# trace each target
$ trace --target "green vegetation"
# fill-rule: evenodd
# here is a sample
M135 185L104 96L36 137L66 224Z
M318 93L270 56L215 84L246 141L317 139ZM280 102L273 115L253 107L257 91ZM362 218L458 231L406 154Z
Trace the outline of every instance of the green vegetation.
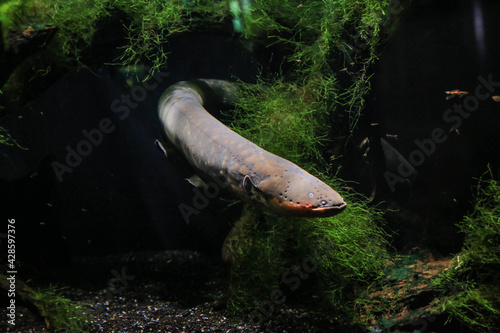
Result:
M201 29L230 31L230 24L223 19L229 14L228 2L207 0L173 0L169 1L157 0L28 0L24 1L10 1L0 6L0 14L4 35L4 44L6 49L11 45L6 39L7 29L22 31L56 26L57 32L48 45L43 45L44 50L26 58L14 71L7 82L0 88L3 93L0 97L0 110L12 112L31 101L52 82L69 70L93 64L98 62L122 66L143 64L149 67L149 74L142 79L147 80L155 72L165 67L168 53L168 38L174 34ZM118 50L109 52L109 48Z
M64 52L78 56L83 45L90 45L101 21L105 18L120 12L125 13L128 21L123 28L126 41L122 47L124 53L113 63L123 65L136 64L143 62L152 64L151 73L166 65L167 57L164 47L167 43L169 36L187 31L194 25L203 18L209 22L217 22L222 20L228 11L222 2L203 0L184 1L180 0L164 1L136 0L104 0L100 1L90 0L74 0L70 2L63 0L52 0L53 4L51 18L52 23L61 28L61 38ZM83 25L78 22L83 22L91 23ZM120 38L119 33L116 38Z
M329 176L333 171L321 152L328 143L329 124L328 101L316 95L309 86L302 86L277 80L268 86L262 81L255 85L247 86L243 85L239 94L232 125L233 129L269 151L288 159L316 175L340 192L348 203L348 209L334 217L313 219L280 217L248 211L245 216L244 240L238 251L237 259L231 268L231 281L229 291L230 310L249 312L254 311L269 298L273 290L280 290L291 299L300 300L301 304L313 302L334 313L355 321L357 316L357 297L360 291L382 276L389 259L385 232L381 229L381 212L367 205L366 199L349 193L342 193L343 183Z
M279 289L292 300L299 300L302 305L313 303L319 305L337 315L341 315L352 320L356 317L355 303L359 291L381 276L388 261L388 254L386 248L385 234L377 225L381 217L363 204L355 201L349 201L350 206L347 211L335 217L316 219L294 218L282 218L269 215L255 215L253 223L246 230L246 242L231 269L231 279L229 291L230 310L248 312L256 309L268 300L272 290Z
M64 329L73 332L84 332L83 328L86 322L86 316L83 312L85 307L80 304L60 295L62 288L52 287L32 291L30 297L35 305L39 310L40 314L45 318L46 327L56 330L60 330Z
M369 90L370 69L377 57L377 46L381 39L381 32L388 21L388 1L383 0L333 1L258 1L252 1L252 10L242 12L242 33L245 38L266 38L274 43L279 43L291 51L288 61L294 65L293 70L285 75L295 84L307 88L314 97L324 101L326 109L321 110L330 112L338 108L344 109L348 114L348 128L351 134L358 122L364 103L364 97ZM337 77L340 70L349 78L343 83L340 92Z
M15 146L18 148L26 150L27 149L19 145L15 139L11 136L8 130L3 127L0 126L0 144L6 145L9 146Z
M435 288L442 291L447 296L439 301L440 310L447 312L451 317L459 320L476 331L481 332L490 332L498 330L498 322L500 322L500 183L496 179L482 179L478 182L476 197L476 205L473 213L466 217L459 224L460 229L465 235L465 240L462 252L455 257L455 263L454 267L445 272L439 280L435 281Z
M114 64L127 65L143 62L152 64L151 73L166 65L167 55L163 48L171 35L187 31L201 21L208 25L215 22L221 22L229 12L226 2L205 0L173 0L169 1L133 0L29 0L24 2L13 1L1 7L0 16L6 25L14 29L26 29L28 24L40 27L47 25L56 26L59 30L54 41L62 55L67 56L66 60L71 62L76 60L80 65L82 54L94 41L95 36L103 27L103 22L120 13L124 14L122 31L106 31L105 33L117 36L115 40L125 39L122 46L123 52L121 56L114 60Z
M10 1L3 1L0 5L0 20L3 29L1 38L2 37L6 42L7 29L4 28L12 25L11 17L13 16L13 9L19 6L20 1L18 0L12 0Z
M326 99L331 99L337 70L343 69L353 78L335 104L347 107L350 119L350 130L354 129L364 103L364 95L369 88L369 67L376 59L376 47L381 37L381 31L388 21L388 0L366 0L310 1L304 2L296 0L284 1L251 1L177 0L166 1L156 0L29 0L4 2L0 7L0 16L5 28L26 29L29 24L39 28L47 25L56 26L59 30L51 45L60 52L57 62L64 55L69 63L76 61L81 64L82 55L92 43L97 32L105 26L103 22L117 15L122 16L123 31L100 31L115 36L115 40L123 40L122 53L113 63L127 65L143 62L150 64L152 72L165 66L168 54L164 49L171 35L198 29L231 32L230 19L238 20L242 37L248 39L261 39L267 44L279 43L291 51L288 61L295 64L292 77L296 84L311 86L315 93Z
M277 80L271 85L266 85L263 81L255 85L243 85L237 97L237 109L231 111L229 116L233 119L232 127L241 135L269 151L300 165L306 170L323 169L327 166L321 154L321 149L327 142L329 130L327 113L325 107L325 101L316 97L307 88Z

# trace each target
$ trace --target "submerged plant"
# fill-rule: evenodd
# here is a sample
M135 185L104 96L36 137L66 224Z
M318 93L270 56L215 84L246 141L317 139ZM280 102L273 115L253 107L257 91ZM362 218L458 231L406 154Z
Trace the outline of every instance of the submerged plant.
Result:
M30 296L34 304L39 310L40 314L44 317L47 327L56 330L64 329L73 332L82 332L84 331L83 327L86 322L86 315L83 313L84 309L83 305L61 296L62 289L52 286L44 289L39 289L31 292Z
M280 43L292 51L287 61L294 64L293 82L303 86L314 87L315 96L325 99L328 110L342 109L346 111L349 119L348 129L351 134L356 127L364 106L364 98L369 90L370 69L377 58L377 47L382 37L382 31L389 21L389 0L327 1L270 1L256 0L252 2L252 10L244 18L243 37L248 38L267 38ZM350 78L344 82L341 92L334 88L340 70Z
M246 240L240 248L238 257L231 269L229 297L231 311L254 311L278 289L290 299L300 300L302 304L314 302L312 295L320 296L314 304L352 319L356 316L355 301L358 290L382 276L388 257L386 235L380 226L381 214L377 209L368 206L366 199L342 192L343 183L330 177L333 171L321 152L328 142L329 132L327 103L314 92L315 87L298 85L277 80L271 84L260 83L242 87L232 122L233 129L269 151L288 159L317 176L342 194L348 205L345 211L334 217L316 219L281 217L253 212L246 215L246 227L241 238Z
M490 179L483 178L479 180L475 197L476 201L474 211L463 219L458 225L465 236L464 246L460 254L456 256L454 267L443 274L441 278L435 282L435 287L444 292L447 296L439 302L441 309L478 332L491 332L496 329L500 318L500 182L492 178L491 171L489 172Z
M288 60L293 64L293 70L278 77L264 77L255 85L243 85L231 123L234 130L271 152L288 159L325 181L342 195L348 204L345 211L334 217L315 219L280 217L253 213L253 222L246 221L245 241L231 270L229 294L230 309L254 313L280 292L290 300L300 300L301 304L314 303L352 320L357 317L356 300L359 291L382 276L388 261L386 234L380 227L381 213L368 205L366 199L342 193L343 183L331 177L335 174L325 150L331 144L332 128L348 134L354 129L363 106L363 99L369 88L369 68L375 59L375 47L379 39L380 27L384 18L383 9L387 1L313 1L309 2L291 1L254 1L251 13L241 14L244 20L241 33L247 38L267 36L293 50ZM351 66L345 61L362 63L357 69L351 69L352 84L338 81L336 71L339 67ZM366 41L366 48L351 52L346 48L361 41ZM347 128L337 121L341 118L341 109L349 113ZM355 35L358 40L350 39Z
M309 171L319 168L325 168L326 164L321 154L321 149L328 137L328 114L325 109L324 101L318 99L308 87L302 87L292 83L287 83L278 80L270 84L261 83L254 85L243 85L237 99L236 110L231 111L231 117L233 118L232 127L242 135L263 148L295 163L299 163L301 167Z
M10 134L8 130L1 126L0 127L0 144L6 145L9 146L14 146L21 149L26 150L27 148L22 147Z
M230 310L248 312L256 310L269 299L269 295L278 290L290 300L304 305L313 304L338 315L354 320L357 315L356 306L356 298L361 290L382 276L389 257L386 248L387 244L384 232L377 224L380 220L381 215L361 202L350 201L349 209L335 217L314 219L277 217L270 215L256 215L252 225L246 229L246 241L231 269L229 293Z

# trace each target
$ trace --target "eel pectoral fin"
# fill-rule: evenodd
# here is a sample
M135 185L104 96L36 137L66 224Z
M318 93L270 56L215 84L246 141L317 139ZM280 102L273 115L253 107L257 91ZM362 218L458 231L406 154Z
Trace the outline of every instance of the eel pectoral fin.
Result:
M189 183L196 187L201 188L207 188L208 186L205 181L201 179L199 175L198 175L192 171L192 167L186 163L178 156L174 150L167 148L163 144L163 143L156 139L155 144L172 163L175 169L183 175Z
M201 188L207 188L208 186L204 180L196 174L193 174L192 176L186 179L189 183L196 187Z
M256 186L248 175L245 175L243 180L242 182L242 186L244 190L247 194L252 195L257 191L258 191L258 187Z
M162 151L165 157L168 158L168 155L167 150L163 145L158 139L155 140L155 144L160 150L161 151Z
M184 177L188 182L195 186L199 187L204 185L205 183L195 172L192 166L188 162L183 159L175 149L171 148L167 141L166 145L157 139L155 140L155 144L160 150L178 173Z

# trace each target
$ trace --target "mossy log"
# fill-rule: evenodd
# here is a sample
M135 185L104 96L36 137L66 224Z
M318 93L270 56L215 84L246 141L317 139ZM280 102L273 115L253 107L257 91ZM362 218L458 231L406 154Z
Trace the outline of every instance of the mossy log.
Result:
M28 26L26 29L17 31L9 30L7 34L7 38L10 44L6 49L4 45L1 46L2 54L0 58L0 68L2 69L0 72L0 88L4 85L16 68L27 58L37 52L43 50L54 36L57 29L56 27L46 26L40 29L36 28L33 26ZM1 25L0 27L0 35L1 33Z
M21 280L16 277L15 280L15 295L29 308L37 313L40 317L44 318L44 321L47 328L50 328L50 323L48 318L43 317L42 313L43 309L42 305L33 298L34 291L28 284ZM8 293L11 291L11 282L7 279L9 276L0 273L0 287Z

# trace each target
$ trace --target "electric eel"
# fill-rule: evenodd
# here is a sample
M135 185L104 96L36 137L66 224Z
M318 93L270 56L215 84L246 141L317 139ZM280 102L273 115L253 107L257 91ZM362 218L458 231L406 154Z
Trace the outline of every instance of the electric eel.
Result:
M216 104L232 104L235 98L233 93L238 89L228 81L205 79L178 82L166 89L159 101L159 116L166 140L166 146L173 152L184 165L183 169L190 169L192 183L200 185L200 178L206 187L211 184L212 191L223 189L239 199L269 212L286 216L323 217L335 215L345 208L346 204L340 195L326 184L293 163L263 149L229 129L206 110L207 105Z

